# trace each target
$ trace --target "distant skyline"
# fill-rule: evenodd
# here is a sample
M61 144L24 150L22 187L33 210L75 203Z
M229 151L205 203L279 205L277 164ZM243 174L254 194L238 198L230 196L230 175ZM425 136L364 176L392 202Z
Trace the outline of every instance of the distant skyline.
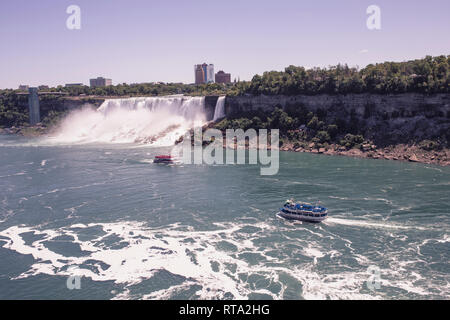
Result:
M89 79L99 77L111 78L113 83L172 82L194 83L193 65L204 62L214 64L216 71L221 70L231 74L232 79L250 80L254 75L273 70L283 70L286 66L323 67L340 63L362 67L370 63L389 61L402 61L450 53L450 18L450 0L413 1L401 0L328 0L303 1L299 0L231 0L225 1L207 0L70 0L5 0L0 2L0 37L2 44L0 52L0 88L16 88L21 84L33 86L46 85L53 86L75 83L89 84ZM67 9L71 4L81 7L81 30L70 30L66 27ZM374 4L381 8L381 30L368 30L366 8Z

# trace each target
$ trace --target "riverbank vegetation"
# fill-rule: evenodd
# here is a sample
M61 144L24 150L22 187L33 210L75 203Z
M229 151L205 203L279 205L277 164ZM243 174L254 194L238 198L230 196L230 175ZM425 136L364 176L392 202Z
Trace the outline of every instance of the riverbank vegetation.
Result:
M351 115L349 119L343 119L339 118L332 121L326 119L326 111L319 109L314 113L303 107L296 108L287 108L285 111L280 108L276 108L270 113L259 110L237 114L223 119L214 125L215 128L225 132L226 129L267 129L276 128L280 130L280 146L289 145L291 149L321 149L338 148L342 150L359 149L374 149L376 143L383 146L394 145L398 143L417 144L419 148L428 151L436 151L444 148L448 148L448 142L450 133L445 134L433 140L416 141L415 137L411 137L407 140L403 141L389 141L381 132L379 138L373 140L365 139L367 127L359 123L358 117Z
M15 91L11 90L0 90L0 127L9 127L23 125L29 121L28 106L28 100L27 96L17 95Z
M298 147L302 146L306 147L312 142L316 148L328 147L332 143L337 143L350 149L356 146L359 147L363 144L364 140L363 136L357 128L343 122L339 124L333 123L326 123L320 113L316 114L305 109L283 111L281 108L275 108L274 112L268 113L260 111L239 114L239 117L230 118L226 118L215 124L214 128L224 131L227 129L241 129L246 130L252 128L256 130L276 128L280 130L280 144L291 143Z

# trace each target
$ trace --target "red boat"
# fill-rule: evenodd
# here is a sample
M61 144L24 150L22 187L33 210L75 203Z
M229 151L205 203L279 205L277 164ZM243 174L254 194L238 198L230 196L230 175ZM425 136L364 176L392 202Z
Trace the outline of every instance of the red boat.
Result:
M160 156L156 156L154 160L154 163L174 163L174 158L170 155L158 155Z

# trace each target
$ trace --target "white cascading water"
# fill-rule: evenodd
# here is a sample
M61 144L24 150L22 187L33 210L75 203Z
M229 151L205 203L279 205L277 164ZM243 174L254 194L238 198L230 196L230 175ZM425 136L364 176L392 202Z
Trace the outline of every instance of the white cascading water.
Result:
M176 140L192 127L202 125L206 122L204 97L191 97L176 96L114 99L106 100L96 111L89 108L72 112L62 123L61 127L52 139L55 143L94 143L98 142L107 143L145 143L157 146L169 146L174 144Z
M213 121L215 121L225 117L225 96L220 96L222 97L219 97L217 102L216 105L214 114L213 119Z

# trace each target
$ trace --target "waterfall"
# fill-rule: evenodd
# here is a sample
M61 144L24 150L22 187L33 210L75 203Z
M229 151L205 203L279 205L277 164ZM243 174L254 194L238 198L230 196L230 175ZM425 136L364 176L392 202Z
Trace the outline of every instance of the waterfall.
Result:
M191 97L179 95L174 96L116 99L107 99L97 110L87 109L74 111L65 118L56 134L52 139L56 142L67 143L94 143L98 142L107 143L145 143L157 146L170 146L188 130L194 126L200 126L206 122L204 97Z
M218 98L216 105L214 114L213 121L216 121L220 119L225 117L225 96L222 96Z

